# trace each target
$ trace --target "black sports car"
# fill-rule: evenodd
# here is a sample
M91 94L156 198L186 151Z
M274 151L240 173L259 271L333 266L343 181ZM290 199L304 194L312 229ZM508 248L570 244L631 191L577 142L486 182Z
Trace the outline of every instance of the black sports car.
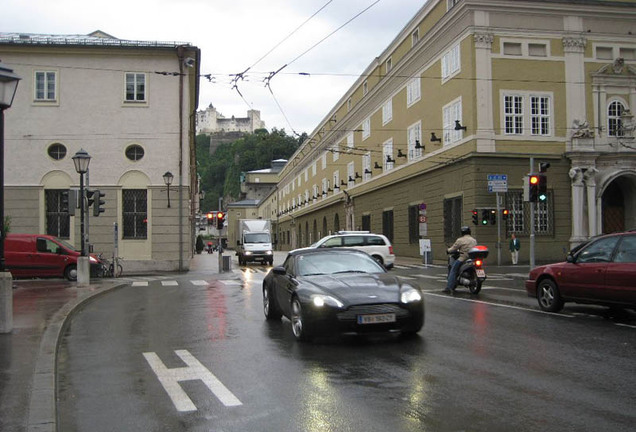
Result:
M299 340L310 340L315 337L341 333L363 334L381 332L400 332L404 334L416 334L424 325L424 302L420 289L390 274L365 252L351 249L308 249L291 250L282 266L274 267L265 278L263 284L263 300L264 312L267 320L279 320L283 315L290 319L294 336Z

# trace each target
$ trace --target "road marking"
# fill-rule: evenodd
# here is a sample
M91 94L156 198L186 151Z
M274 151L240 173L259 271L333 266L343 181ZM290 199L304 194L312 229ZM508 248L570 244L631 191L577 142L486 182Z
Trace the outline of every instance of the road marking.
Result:
M174 280L163 280L165 281L161 281L162 286L178 286L178 282Z
M417 274L413 276L415 276L419 278L423 278L439 280L446 280L446 277L431 275Z
M197 411L197 408L179 384L182 381L201 380L209 389L226 407L243 405L239 399L235 396L204 366L191 354L186 350L176 350L175 352L188 366L184 367L168 369L154 352L147 352L143 353L144 356L171 399L177 410L181 412L186 412Z
M148 286L148 281L135 281L130 285L135 286Z
M208 282L204 280L192 280L191 282L193 285L202 286L208 285Z

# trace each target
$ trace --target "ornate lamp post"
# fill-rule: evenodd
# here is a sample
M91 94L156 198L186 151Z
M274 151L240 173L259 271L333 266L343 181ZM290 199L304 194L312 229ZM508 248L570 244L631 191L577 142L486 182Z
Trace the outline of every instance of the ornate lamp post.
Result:
M84 174L86 174L90 163L91 157L85 150L81 149L72 157L75 166L76 172L80 174L80 204L81 226L81 256L86 257L85 232L85 203L84 180Z
M168 171L163 176L164 183L166 184L167 188L167 195L168 203L167 207L170 208L170 204L169 189L174 177L172 173Z
M0 62L0 333L10 333L13 328L13 307L12 278L11 274L5 271L4 246L4 241L6 234L5 230L4 203L4 110L9 108L12 104L15 96L20 77L12 72L14 71Z
M20 78L20 77L12 72L14 71L0 62L0 225L0 272L4 272L5 268L4 249L4 239L6 235L5 231L4 202L4 111L12 105Z

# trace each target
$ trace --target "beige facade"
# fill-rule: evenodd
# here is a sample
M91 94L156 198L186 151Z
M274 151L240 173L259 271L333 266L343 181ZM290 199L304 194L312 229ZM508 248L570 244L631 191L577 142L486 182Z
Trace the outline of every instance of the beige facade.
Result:
M111 256L117 238L119 256L123 257L126 271L151 270L174 270L187 268L193 250L194 224L192 198L197 192L194 145L194 118L198 95L199 49L189 44L118 40L100 32L85 36L0 34L0 59L22 78L12 107L5 112L5 214L11 218L11 232L48 233L68 240L80 249L80 209L73 216L62 210L60 194L71 189L79 189L80 178L74 167L72 156L82 148L92 157L85 181L87 189L104 192L105 212L96 218L90 208L86 223L90 241L96 251ZM169 194L162 176L169 171L174 177ZM114 223L118 226L117 237L114 232Z
M338 229L367 229L387 235L392 240L396 255L419 257L420 239L430 239L436 262L445 262L445 247L458 236L461 225L470 225L479 242L489 246L492 260L511 261L508 252L497 257L498 244L505 250L511 232L521 239L520 262L528 262L532 236L537 262L563 259L565 250L593 235L636 227L636 144L633 139L634 123L629 114L636 105L636 2L595 1L443 1L428 1L386 49L371 64L291 158L279 178L278 190L261 204L277 207L278 248L288 249L305 246ZM549 163L547 201L535 204L523 201L524 175L538 171L538 163ZM508 209L511 215L495 224L472 225L472 209ZM505 186L488 180L505 179Z

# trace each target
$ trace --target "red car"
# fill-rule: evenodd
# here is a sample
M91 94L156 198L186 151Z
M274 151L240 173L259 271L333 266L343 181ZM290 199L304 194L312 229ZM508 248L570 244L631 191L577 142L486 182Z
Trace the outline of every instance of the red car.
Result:
M531 270L525 284L528 296L537 298L540 308L545 311L558 312L563 308L565 302L585 303L624 307L636 308L636 230L596 237L575 248L569 253L565 262L540 266Z

